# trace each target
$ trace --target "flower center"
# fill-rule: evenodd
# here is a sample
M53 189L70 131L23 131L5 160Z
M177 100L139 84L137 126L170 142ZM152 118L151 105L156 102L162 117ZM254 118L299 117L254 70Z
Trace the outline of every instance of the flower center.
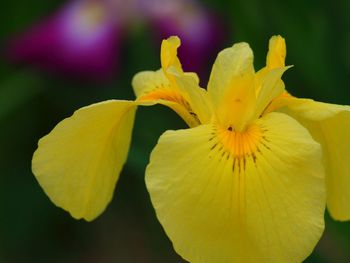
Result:
M213 131L212 136L210 140L212 143L211 147L211 151L218 151L214 154L221 154L222 158L226 158L226 160L232 159L232 167L233 171L238 170L239 174L243 170L245 170L246 164L248 162L253 162L256 166L257 158L261 152L259 147L269 148L268 144L268 140L264 134L267 130L257 124L253 123L248 126L245 130L241 132L236 130L231 126L225 128L220 126L216 125Z
M233 127L231 126L226 129L222 128L218 128L217 133L219 140L223 145L226 151L227 151L235 157L240 158L254 154L258 150L258 145L262 137L262 131L258 125L250 125L243 132L235 131Z

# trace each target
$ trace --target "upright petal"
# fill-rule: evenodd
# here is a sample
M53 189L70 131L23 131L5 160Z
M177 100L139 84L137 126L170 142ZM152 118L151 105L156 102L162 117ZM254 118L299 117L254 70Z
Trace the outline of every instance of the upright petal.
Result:
M161 63L162 67L165 71L171 66L175 66L177 69L182 70L182 67L177 55L177 49L180 47L181 43L179 38L175 36L172 36L167 39L162 41L161 50Z
M266 67L269 69L284 67L285 65L286 52L286 48L285 39L278 35L270 38L269 45L269 49L266 60Z
M283 74L289 67L282 67L280 68L275 68L270 70L266 70L264 74L258 74L256 80L256 84L260 86L258 89L257 96L255 114L254 118L258 118L266 109L275 98L279 96L285 92L285 87L283 82L281 78Z
M162 68L157 71L146 71L136 74L133 79L132 84L137 98L137 102L141 105L152 105L159 103L169 107L175 111L190 127L194 127L200 124L209 122L211 115L211 109L208 96L205 90L199 87L199 82L198 77L195 73L189 72L183 72L180 62L177 56L177 50L181 44L179 38L174 36L162 41L161 60Z
M214 104L220 104L221 101L225 96L227 89L238 89L237 85L235 85L234 80L239 79L242 75L246 75L250 76L254 74L253 59L253 53L248 44L246 43L238 43L229 48L225 49L219 53L215 62L213 66L208 85L208 91L213 100Z
M178 57L178 50L181 44L180 38L176 36L172 36L162 41L161 48L161 66L163 71L165 75L169 80L170 82L174 82L174 78L172 74L168 71L175 71L191 77L197 82L197 86L199 82L199 78L195 72L185 72L183 71L181 63ZM172 84L176 86L176 85L177 84L173 83Z
M110 100L85 107L76 111L73 116L62 121L47 135L40 140L38 148L34 154L32 162L32 170L43 190L56 205L66 210L76 219L83 218L88 221L95 219L106 207L112 198L115 186L122 168L126 160L130 143L136 105L135 102Z
M207 76L207 66L210 60L214 58L219 50L227 35L227 29L225 23L219 18L218 14L214 14L211 10L206 9L203 4L198 1L178 0L163 1L155 0L139 0L142 13L149 16L152 30L158 39L163 39L169 36L174 35L179 36L182 41L183 45L179 52L179 57L185 70L197 72L202 77Z
M250 120L254 112L256 99L255 95L254 80L253 54L248 44L244 43L239 43L220 52L214 64L208 85L208 92L213 102L213 106L222 125L231 126L235 129L241 131Z
M176 131L169 131L162 135L152 154L146 173L146 182L157 216L174 245L175 250L189 262L269 262L300 262L309 255L322 234L324 225L323 216L325 204L325 194L320 145L312 139L306 129L285 114L271 113L256 121L243 134L225 129L215 124L201 125L192 129Z
M286 49L285 39L280 36L274 36L270 38L269 45L269 49L266 60L266 66L257 72L256 77L256 81L255 86L257 97L257 106L256 113L255 117L259 117L265 110L272 100L284 93L285 91L284 82L281 80L282 74L292 66L285 67Z
M326 169L327 197L327 203L328 209L333 218L340 220L350 220L350 143L349 139L350 131L350 107L338 105L323 103L307 99L298 99L291 97L284 97L279 100L279 104L286 105L289 109L287 112L295 118L307 128L315 139L322 145L324 162Z

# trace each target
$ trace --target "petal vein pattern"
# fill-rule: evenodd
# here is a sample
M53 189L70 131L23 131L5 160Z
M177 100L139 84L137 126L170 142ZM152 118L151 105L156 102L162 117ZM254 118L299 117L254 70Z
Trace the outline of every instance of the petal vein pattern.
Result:
M320 145L313 140L307 130L286 114L272 113L256 121L250 133L240 136L240 140L233 142L238 135L229 130L224 137L220 127L213 123L186 130L169 131L162 135L151 155L151 159L146 171L146 183L159 220L173 243L176 251L186 259L191 262L300 262L308 256L321 235L324 227L323 216L325 205L324 172L321 163L321 154ZM303 235L294 235L301 231Z

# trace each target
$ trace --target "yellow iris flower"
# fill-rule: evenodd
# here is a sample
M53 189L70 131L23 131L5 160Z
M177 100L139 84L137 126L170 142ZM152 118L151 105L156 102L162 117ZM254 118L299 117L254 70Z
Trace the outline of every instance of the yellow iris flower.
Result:
M163 41L161 49L161 70L137 73L132 83L137 97L136 101L111 100L84 107L75 112L73 116L62 121L46 136L41 139L33 158L32 169L39 183L53 202L69 212L74 218L92 220L102 213L111 199L120 172L127 158L136 107L160 103L169 107L179 114L188 125L189 129L165 132L160 138L152 153L146 172L146 184L158 218L178 253L189 262L301 262L310 254L322 234L324 227L324 211L326 203L331 214L335 219L346 220L350 219L350 126L350 107L316 102L312 100L295 98L286 92L281 76L287 68L285 64L286 49L284 38L275 35L270 40L266 66L256 73L253 66L253 54L248 44L239 43L220 52L213 66L207 90L200 88L196 74L183 72L177 53L181 41L175 36Z

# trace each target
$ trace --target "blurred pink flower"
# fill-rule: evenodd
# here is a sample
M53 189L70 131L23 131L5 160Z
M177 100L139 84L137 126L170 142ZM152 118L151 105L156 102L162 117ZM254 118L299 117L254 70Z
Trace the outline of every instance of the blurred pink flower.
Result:
M89 79L94 78L99 79L108 77L113 73L117 59L120 42L122 35L121 27L118 20L114 18L115 14L111 15L111 11L108 7L108 2L104 1L75 0L70 2L66 5L54 15L36 25L26 33L16 38L10 43L9 54L11 59L15 62L26 63L30 63L49 70L61 72L67 74Z
M160 41L172 35L178 35L182 40L182 45L179 51L179 56L186 71L194 71L200 74L203 80L208 75L206 71L210 61L221 48L225 34L223 23L214 15L197 2L189 0L72 0L61 9L57 13L34 26L28 31L11 41L8 53L13 62L31 64L44 69L86 79L105 79L115 74L120 57L120 51L121 41L124 35L124 31L129 25L142 22L148 22L152 28L158 46Z

